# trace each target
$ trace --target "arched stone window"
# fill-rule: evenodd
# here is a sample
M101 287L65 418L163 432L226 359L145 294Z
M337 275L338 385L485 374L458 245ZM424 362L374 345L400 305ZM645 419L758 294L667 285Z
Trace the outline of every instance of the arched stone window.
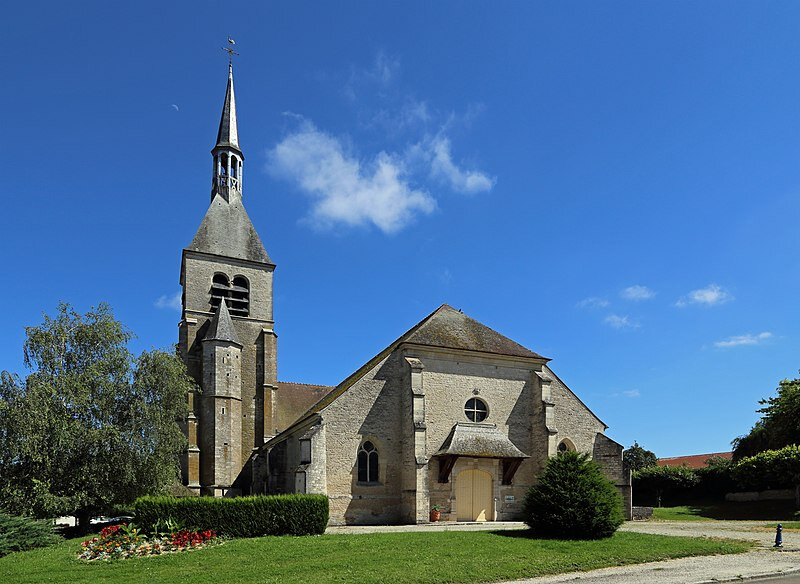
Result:
M559 443L557 448L559 453L564 452L570 451L574 451L577 449L572 441L567 438L565 438Z
M210 302L212 309L218 307L222 298L229 298L231 294L231 289L228 276L223 273L215 273L212 279L210 294Z
M237 274L233 279L230 289L230 296L231 300L229 306L231 314L242 316L249 316L249 282L246 277Z
M465 414L468 420L478 423L484 421L488 415L488 408L485 402L478 398L470 398L466 403L464 409Z
M379 483L379 461L378 452L374 445L371 441L365 441L359 449L357 457L357 479L359 483Z

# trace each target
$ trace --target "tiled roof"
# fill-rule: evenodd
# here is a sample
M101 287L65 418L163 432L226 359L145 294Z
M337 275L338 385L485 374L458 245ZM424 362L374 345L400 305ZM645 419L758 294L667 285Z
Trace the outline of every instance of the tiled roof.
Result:
M217 194L212 201L191 243L186 249L199 252L269 264L273 263L266 251L261 240L252 223L241 201L235 197L230 203Z
M302 416L316 403L333 390L335 386L330 386L278 381L276 400L277 404L276 423L275 431L279 432L287 428Z
M728 460L732 459L732 452L719 452L715 453L701 454L685 456L665 458L659 458L657 462L658 466L684 466L690 468L705 468L709 459L714 458L720 458Z

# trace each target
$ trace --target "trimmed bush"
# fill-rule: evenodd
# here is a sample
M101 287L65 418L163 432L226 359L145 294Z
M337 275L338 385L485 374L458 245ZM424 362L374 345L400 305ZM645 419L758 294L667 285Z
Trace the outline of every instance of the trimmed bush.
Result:
M621 496L614 485L604 476L598 465L588 459L588 455L575 452L564 452L549 460L537 484L530 488L524 502L525 521L536 536L564 539L598 539L610 537L624 521Z
M134 506L135 522L146 531L151 533L158 522L173 521L185 529L196 530L213 530L221 535L232 537L255 537L269 535L303 535L322 534L326 528L329 516L329 499L323 495L277 495L273 496L253 496L229 498L195 497L178 498L165 496L150 496L137 499Z
M16 551L23 551L53 545L62 539L54 533L52 524L48 521L40 521L23 517L18 517L0 513L0 557Z

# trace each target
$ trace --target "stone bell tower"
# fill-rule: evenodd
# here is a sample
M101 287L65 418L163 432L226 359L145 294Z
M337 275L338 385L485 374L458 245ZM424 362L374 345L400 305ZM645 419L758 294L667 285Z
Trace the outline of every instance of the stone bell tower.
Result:
M188 395L189 413L185 428L189 446L182 460L183 483L200 494L219 496L239 494L248 490L253 456L274 428L273 416L277 374L277 346L273 315L273 274L275 266L268 255L242 203L244 155L239 145L232 65L229 65L227 87L216 143L211 152L213 161L210 205L191 243L183 250L180 277L182 289L182 319L179 325L179 350L189 372L201 388L201 392Z

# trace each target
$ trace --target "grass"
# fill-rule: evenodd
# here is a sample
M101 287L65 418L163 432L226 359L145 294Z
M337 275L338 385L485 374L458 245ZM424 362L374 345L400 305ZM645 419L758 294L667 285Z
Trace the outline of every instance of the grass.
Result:
M722 501L701 504L669 507L653 508L653 519L658 520L687 521L722 520L772 520L783 521L797 519L797 512L793 501L760 501L743 503Z
M297 537L269 537L228 541L222 545L190 552L106 563L82 563L75 558L81 539L68 540L51 548L15 553L0 559L0 582L30 583L49 582L91 583L107 581L166 583L181 581L296 583L423 583L427 584L487 582L593 569L697 555L725 554L744 552L752 547L752 543L733 540L675 537L619 532L609 539L597 541L563 541L526 538L524 531L480 532L425 532Z
M790 521L786 522L782 522L782 526L784 530L800 531L800 521ZM772 523L762 526L765 528L772 530L776 529L776 523Z

